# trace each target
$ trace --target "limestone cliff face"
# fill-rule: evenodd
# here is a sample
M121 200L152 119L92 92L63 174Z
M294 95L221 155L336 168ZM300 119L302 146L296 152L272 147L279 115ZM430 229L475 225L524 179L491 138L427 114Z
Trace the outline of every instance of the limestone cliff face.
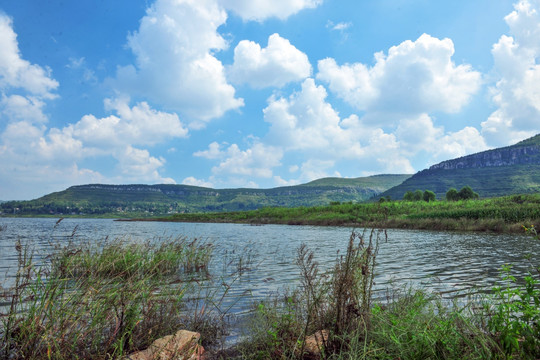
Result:
M448 170L470 168L499 167L504 166L532 164L540 164L540 145L527 145L517 146L513 146L486 151L459 158L445 161L430 167L429 170L443 169Z

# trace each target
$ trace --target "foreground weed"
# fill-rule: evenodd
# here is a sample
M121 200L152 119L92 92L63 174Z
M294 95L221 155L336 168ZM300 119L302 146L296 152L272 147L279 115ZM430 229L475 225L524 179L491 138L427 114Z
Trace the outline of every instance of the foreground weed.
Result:
M156 243L133 244L118 240L96 246L70 244L60 247L49 259L49 263L39 267L34 264L32 254L28 247L16 244L19 261L14 287L2 294L3 302L9 304L7 308L2 308L2 320L0 357L7 359L95 359L118 358L133 351L145 348L155 339L175 332L187 324L185 297L193 282L186 282L186 273L206 269L211 255L211 247L194 241L188 242L183 239L171 239Z

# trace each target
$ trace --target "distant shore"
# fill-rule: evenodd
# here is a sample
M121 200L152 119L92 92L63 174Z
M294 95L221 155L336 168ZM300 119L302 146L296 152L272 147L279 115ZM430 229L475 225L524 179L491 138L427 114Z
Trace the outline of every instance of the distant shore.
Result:
M257 225L274 224L297 225L409 229L445 231L466 231L508 233L524 233L524 226L540 228L540 193L530 195L518 195L487 199L460 201L436 201L432 202L416 201L398 201L358 204L346 203L315 207L281 208L265 208L249 211L178 214L169 217L120 219L116 221L150 221L173 222L228 223L235 223Z

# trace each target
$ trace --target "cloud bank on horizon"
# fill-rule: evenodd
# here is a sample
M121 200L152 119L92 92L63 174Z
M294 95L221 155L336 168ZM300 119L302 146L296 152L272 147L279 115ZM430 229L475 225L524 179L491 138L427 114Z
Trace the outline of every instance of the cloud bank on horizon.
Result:
M21 0L22 5L0 8L0 200L29 199L79 183L177 183L213 187L269 187L296 184L327 176L356 177L379 173L412 173L439 161L513 143L540 132L540 0L502 1L491 13L462 1L452 5L453 15L433 5L428 9L418 4L396 6L359 4L353 0L255 0L186 0L120 1L86 12L77 5L39 4ZM488 36L475 35L467 20L474 19ZM29 21L32 11L44 15L36 21Z

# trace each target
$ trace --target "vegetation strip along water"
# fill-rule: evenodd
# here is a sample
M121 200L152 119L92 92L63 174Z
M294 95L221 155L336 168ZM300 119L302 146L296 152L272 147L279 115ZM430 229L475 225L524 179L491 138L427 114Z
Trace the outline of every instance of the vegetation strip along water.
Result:
M540 194L526 194L484 199L477 199L454 201L389 201L374 203L333 203L327 206L286 208L278 207L270 207L249 211L176 214L172 216L152 219L132 219L136 220L159 221L267 224L375 227L456 231L486 231L522 233L524 226L534 225L540 228Z

